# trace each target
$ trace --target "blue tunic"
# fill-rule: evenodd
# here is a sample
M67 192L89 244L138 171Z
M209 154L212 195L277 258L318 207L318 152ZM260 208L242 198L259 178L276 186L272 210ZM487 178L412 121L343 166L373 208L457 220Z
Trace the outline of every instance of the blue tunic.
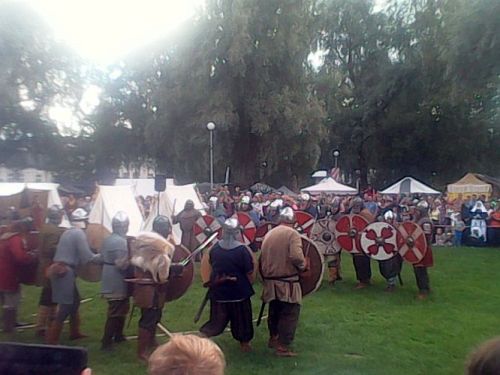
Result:
M210 294L213 301L220 302L232 302L241 301L250 297L254 294L253 288L248 278L248 274L253 271L253 259L246 247L242 245L231 249L223 249L218 243L210 250L210 263L212 267ZM226 281L219 283L216 281L223 276L236 278L236 281Z
M55 276L51 278L52 292L52 299L54 303L61 304L73 304L76 275L75 268L79 265L85 264L98 256L91 252L84 231L78 228L70 228L61 235L54 258L54 262L62 262L69 266L69 269L64 276L60 277Z

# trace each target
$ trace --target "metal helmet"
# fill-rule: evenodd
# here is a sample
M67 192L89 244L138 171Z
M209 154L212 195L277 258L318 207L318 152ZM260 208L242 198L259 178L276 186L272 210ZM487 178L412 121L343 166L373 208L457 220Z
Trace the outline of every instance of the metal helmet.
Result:
M301 200L306 202L310 200L311 198L309 194L308 193L304 193L300 195L300 198Z
M121 236L126 236L129 226L129 218L127 214L123 211L118 211L114 216L112 219L112 223L111 224L113 233L117 234Z
M383 215L385 221L390 221L394 220L394 213L391 211L387 211L384 215L384 217Z
M74 210L71 215L71 221L77 222L82 221L84 221L88 219L88 214L86 210L82 208L77 208L79 209Z
M47 218L48 222L55 225L59 225L61 223L63 216L63 212L62 208L58 205L53 205L47 209Z
M157 233L166 238L170 235L172 228L170 221L166 216L160 215L154 219L152 226L152 230Z
M240 203L243 204L249 205L251 201L249 196L246 196L246 195L242 197Z
M357 197L353 199L351 203L351 212L357 214L358 214L363 210L364 206L364 202L362 198L358 197Z
M193 200L189 199L187 200L186 200L185 204L184 209L194 209L195 207Z
M271 201L270 207L276 209L280 209L283 205L284 203L282 199L275 199L272 203Z
M286 223L293 224L295 221L295 213L291 207L285 207L280 211L280 215L279 217L281 222Z
M241 228L237 219L232 217L225 220L222 226L223 229L222 234L222 238L219 244L220 247L227 250L232 249L241 245L240 238Z

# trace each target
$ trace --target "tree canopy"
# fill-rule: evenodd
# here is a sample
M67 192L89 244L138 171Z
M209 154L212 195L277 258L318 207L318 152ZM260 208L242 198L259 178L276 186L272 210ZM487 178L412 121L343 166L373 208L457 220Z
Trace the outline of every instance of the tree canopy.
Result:
M209 139L206 123L214 121L216 181L223 181L225 167L231 166L233 181L249 185L260 179L272 184L304 184L313 170L333 166L332 150L340 150L339 164L346 177L381 186L408 174L442 185L471 170L496 175L500 161L500 2L493 0L390 0L381 9L371 0L207 0L205 5L174 34L133 53L126 59L103 70L83 60L53 37L48 28L25 4L5 3L0 6L0 143L2 160L14 166L20 160L11 156L27 151L46 162L46 168L73 179L103 178L112 175L121 163L154 162L159 170L186 182L209 180ZM70 109L79 127L64 128L50 117L50 109L60 105ZM99 106L89 111L81 107L86 91L91 86L99 88Z

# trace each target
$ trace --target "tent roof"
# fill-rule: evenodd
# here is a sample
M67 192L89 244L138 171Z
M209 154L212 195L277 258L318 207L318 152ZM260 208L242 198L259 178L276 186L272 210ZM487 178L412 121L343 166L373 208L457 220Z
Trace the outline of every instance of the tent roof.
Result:
M438 191L433 189L427 185L419 181L412 177L407 176L401 179L395 183L379 193L384 194L400 194L404 193L415 194L442 194Z
M258 193L267 194L271 193L275 191L275 189L269 185L259 182L251 186L249 189L253 193Z
M287 187L288 186L282 185L281 187L276 190L286 195L293 196L297 196L297 194Z
M138 206L131 186L110 186L100 185L98 188L98 195L96 200L89 215L89 223L102 225L110 232L112 232L111 221L114 216L118 211L122 211L126 212L129 218L129 230L127 234L131 236L137 235L140 231L143 224L143 218Z
M351 187L337 182L330 177L324 179L317 184L301 189L301 191L313 194L328 193L332 193L344 195L351 194L356 194L358 193L357 189Z
M194 202L195 208L203 213L205 208L195 188L195 184L188 184L190 185L168 186L165 192L160 193L160 200L159 211L158 208L157 196L154 196L153 204L151 205L150 214L144 222L142 230L152 231L152 224L154 219L158 214L167 216L170 220L172 216L177 214L184 209L185 202L190 199ZM175 242L180 244L182 233L179 224L175 224L172 231Z
M311 176L313 178L326 178L328 174L326 170L317 170L319 171L315 171Z
M47 191L47 208L55 205L63 207L59 194L57 190L59 185L55 183L0 183L0 197L9 197L14 196L20 194L25 190L38 191ZM65 214L60 225L62 227L68 228L71 226Z
M131 186L135 196L141 196L145 197L149 196L153 196L157 194L155 190L155 179L115 179L115 186ZM174 185L174 180L167 178L166 181L166 185L169 187Z
M447 186L448 192L453 193L489 193L493 190L491 184L486 183L478 178L475 174L471 173L467 173L466 175L456 182Z

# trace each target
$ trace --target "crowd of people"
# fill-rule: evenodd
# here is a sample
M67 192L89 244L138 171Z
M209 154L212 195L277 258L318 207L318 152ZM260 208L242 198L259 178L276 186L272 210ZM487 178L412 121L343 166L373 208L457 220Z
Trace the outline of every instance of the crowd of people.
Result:
M483 195L478 196L473 194L455 199L449 199L445 193L439 197L432 195L418 195L402 194L398 196L378 194L373 188L369 188L361 194L365 206L375 218L383 217L390 210L394 216L394 223L402 223L411 217L411 208L419 204L427 209L434 228L432 239L433 244L440 246L461 246L464 242L464 232L469 227L469 236L474 240L470 242L479 244L488 242L500 243L500 205L496 199L488 199ZM225 218L230 217L238 210L247 211L256 225L266 221L276 221L278 208L287 206L310 213L317 220L340 214L348 213L356 196L339 196L332 194L324 194L313 196L306 194L286 195L279 192L273 192L265 194L259 192L243 191L238 188L232 189L224 186L204 195L204 200L210 213L222 222ZM495 231L488 232L487 228L491 228Z
M112 219L112 233L105 239L98 255L91 250L85 232L90 208L78 206L93 201L69 199L63 208L54 205L46 211L47 221L39 226L38 245L36 249L28 249L26 239L35 222L30 217L21 219L11 214L12 221L2 235L0 257L0 296L3 312L3 329L6 334L15 334L17 322L17 312L21 300L20 285L28 267L36 266L36 284L41 287L35 335L44 338L47 344L58 345L64 326L64 321L69 318L69 338L74 341L88 336L81 332L80 295L77 286L78 268L88 264L102 265L101 295L107 300L107 315L103 323L102 350L110 350L126 340L123 331L131 300L142 311L138 324L137 358L149 363L150 374L168 373L165 369L177 367L177 361L194 364L193 353L207 353L206 374L223 374L224 356L210 341L197 342L197 337L188 342L174 336L167 346L157 348L156 331L161 319L170 277L181 277L185 264L173 262L175 246L172 236L172 223L179 223L183 232L182 242L189 250L194 250L192 224L200 215L192 201L187 201L183 210L174 217L156 216L151 232L139 235L130 244L126 237L129 221L127 214L119 210ZM263 283L262 302L269 305L268 324L269 338L268 345L279 357L294 357L298 354L291 348L302 308L302 294L300 280L310 272L310 259L303 254L301 235L294 227L297 211L307 212L317 220L328 218L336 220L346 214L357 214L372 222L403 223L410 220L422 228L428 243L425 256L413 265L419 298L425 299L431 290L427 269L433 266L431 243L440 243L442 234L454 229L455 245L461 244L461 234L468 226L472 235L474 228L482 229L482 225L473 221L498 220L499 209L495 201L488 201L483 197L472 196L463 201L448 202L445 196L439 197L402 195L396 198L377 194L373 189L364 192L363 197L323 195L314 198L308 194L286 195L275 193L262 194L223 187L205 196L206 211L221 221L222 237L206 256L211 268L207 295L210 302L210 318L200 328L200 336L211 337L221 334L229 323L233 337L243 352L252 351L251 342L254 336L251 298L255 293L252 285L256 266L253 255L242 242L241 227L233 215L239 211L246 212L257 226L267 221L277 225L265 235L261 248L259 270ZM362 253L352 253L353 265L358 282L356 289L369 287L372 275L370 257ZM402 257L398 255L378 263L380 272L387 281L387 291L393 291L403 263ZM341 258L339 253L327 259L330 282L341 280ZM64 229L59 226L65 213L70 217L72 228ZM191 352L175 355L169 352L183 347ZM208 371L209 365L214 367L213 372Z

